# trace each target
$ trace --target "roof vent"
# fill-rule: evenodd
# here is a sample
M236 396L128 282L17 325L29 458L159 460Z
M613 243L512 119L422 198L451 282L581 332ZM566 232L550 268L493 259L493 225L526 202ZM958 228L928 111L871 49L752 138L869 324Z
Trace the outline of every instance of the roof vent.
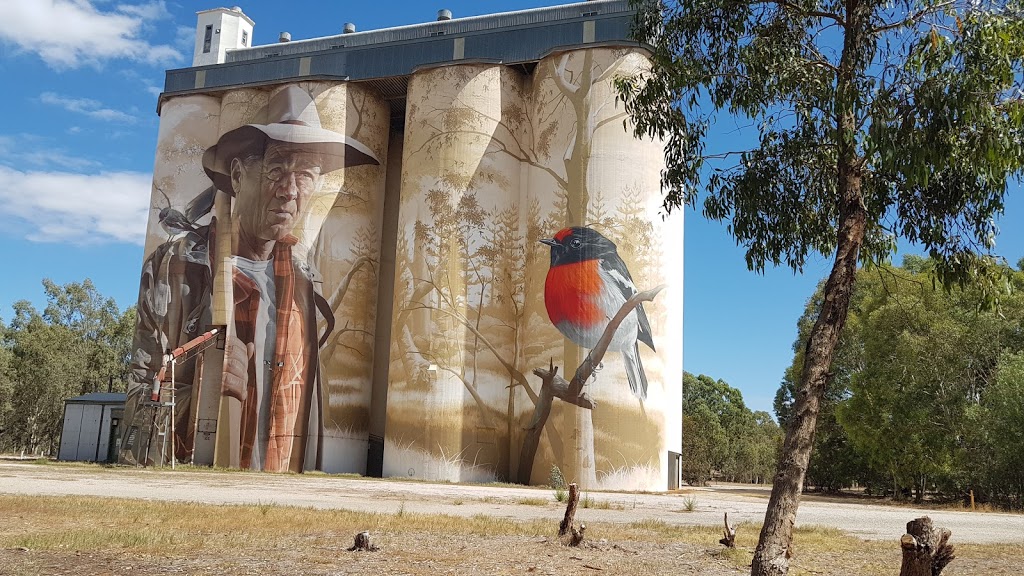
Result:
M447 9L440 9L437 14L437 21L446 21L452 19L452 12Z
M242 11L241 7L236 5L231 8L231 10L235 12L242 13Z
M348 34L357 32L356 31L356 25L353 23L349 22L344 24L343 29L343 33Z
M291 36L289 32L281 32L279 36L279 42L283 43L286 42L290 42L291 40Z

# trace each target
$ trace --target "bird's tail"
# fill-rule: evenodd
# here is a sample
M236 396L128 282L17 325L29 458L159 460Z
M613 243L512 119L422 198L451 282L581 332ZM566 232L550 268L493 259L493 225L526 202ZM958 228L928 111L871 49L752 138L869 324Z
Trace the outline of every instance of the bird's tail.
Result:
M642 401L647 399L648 382L641 361L638 349L638 345L635 342L632 347L622 352L630 388L633 394Z

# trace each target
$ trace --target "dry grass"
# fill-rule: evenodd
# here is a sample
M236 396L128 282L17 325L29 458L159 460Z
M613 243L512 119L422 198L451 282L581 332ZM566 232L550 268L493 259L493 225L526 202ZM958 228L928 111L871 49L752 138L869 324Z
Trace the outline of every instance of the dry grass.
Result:
M178 572L220 574L327 574L348 573L354 562L366 573L436 574L453 568L460 573L583 573L560 569L585 562L613 573L725 575L746 572L761 527L751 524L739 524L736 550L726 550L717 545L720 527L682 527L652 518L627 524L588 522L588 533L596 547L585 550L564 548L552 537L562 512L552 507L551 519L520 521L481 515L466 518L405 512L404 505L395 515L269 505L232 506L87 497L0 496L0 565L16 574L124 572L120 562L132 561L135 574L160 574L173 565ZM900 555L895 536L892 542L866 542L831 528L802 527L795 534L792 576L819 574L882 576L898 572ZM957 560L943 574L1017 574L1024 545L956 545ZM344 553L356 532L368 529L385 552L362 555ZM524 505L549 505L549 500L539 498L516 501ZM151 572L137 569L148 562L157 567Z

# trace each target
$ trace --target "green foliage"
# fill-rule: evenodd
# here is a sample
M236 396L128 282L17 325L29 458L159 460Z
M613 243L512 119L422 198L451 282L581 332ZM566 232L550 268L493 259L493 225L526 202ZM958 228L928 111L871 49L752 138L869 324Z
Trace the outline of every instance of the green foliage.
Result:
M552 465L549 475L549 485L553 488L556 501L563 502L567 500L568 496L567 490L568 486L560 469L557 465Z
M1024 452L1021 448L1024 444L1024 352L1002 354L998 362L995 382L986 392L982 419L987 423L989 451L991 456L987 459L990 464L983 471L990 471L989 491L992 498L1017 509L1024 508Z
M898 495L912 493L920 499L926 491L955 500L973 488L979 500L1020 508L1024 502L1024 459L1020 458L1024 424L1021 400L1024 396L1024 332L1024 272L1006 269L1012 291L1003 297L998 310L979 309L986 297L980 288L937 290L932 287L933 262L919 257L907 257L902 267L880 266L860 270L848 320L832 366L833 377L824 399L806 484L833 490L858 484ZM820 285L800 321L794 361L776 396L776 410L781 423L787 422L810 323L817 314L823 289Z
M666 140L665 207L695 205L701 193L705 216L729 223L729 231L746 250L746 264L753 270L782 264L800 271L810 253L834 254L841 219L862 209L867 222L860 259L882 263L894 249L897 235L922 246L935 262L937 278L946 285L984 282L996 289L1002 280L990 254L1008 180L1018 178L1024 161L1024 108L1020 94L1024 55L1024 23L1021 0L985 3L908 0L892 3L823 0L766 3L750 0L682 0L662 2L634 0L638 13L633 32L636 40L652 48L652 67L647 75L619 79L617 86L638 134ZM719 120L733 119L757 128L757 142L709 150L709 136Z
M549 484L555 489L565 490L568 486L560 469L557 465L552 465L549 475Z
M716 475L730 481L765 482L773 474L777 449L781 436L780 429L766 412L752 412L745 406L740 391L719 380L703 375L696 376L684 372L683 391L683 479L690 485L702 485Z
M62 286L45 279L43 283L48 303L42 315L26 300L13 304L15 315L7 326L0 327L0 451L26 451L31 453L54 454L59 441L64 399L84 393L106 390L112 378L117 390L123 390L128 368L135 317L134 307L121 312L112 299L102 297L89 280Z

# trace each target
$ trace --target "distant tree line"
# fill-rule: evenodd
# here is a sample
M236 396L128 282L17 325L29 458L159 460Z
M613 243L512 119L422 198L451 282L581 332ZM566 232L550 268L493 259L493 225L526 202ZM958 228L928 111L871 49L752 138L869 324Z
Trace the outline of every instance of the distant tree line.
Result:
M724 381L707 376L684 373L683 386L683 430L682 475L685 482L692 485L703 485L713 479L736 482L762 483L769 482L774 472L782 437L780 428L767 412L749 410L743 401L741 392Z
M1014 268L1004 268L1004 292L995 306L981 290L970 284L948 290L935 287L933 261L918 257L906 257L901 267L886 265L860 269L849 314L831 370L805 486L831 491L858 485L874 493L922 501L926 496L951 501L965 499L972 490L977 501L1020 510L1024 503L1024 258ZM822 302L822 289L820 285L800 320L794 359L775 398L775 411L783 427L789 420L808 334Z
M42 281L48 302L42 314L25 299L13 304L14 314L9 323L0 322L0 452L22 452L46 455L56 455L62 426L64 399L82 394L110 390L123 393L126 385L135 319L135 306L120 311L114 299L103 297L88 278L85 282L59 285L49 280Z

